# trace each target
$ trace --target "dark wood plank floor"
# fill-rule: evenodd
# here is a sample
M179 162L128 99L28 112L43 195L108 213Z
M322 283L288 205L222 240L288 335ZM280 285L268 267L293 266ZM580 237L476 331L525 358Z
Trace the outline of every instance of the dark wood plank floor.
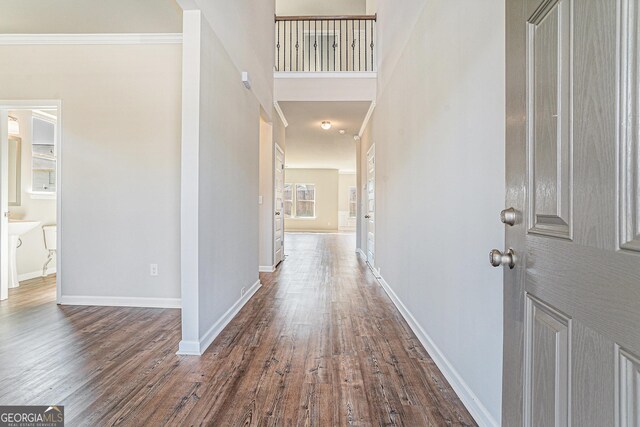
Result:
M180 338L180 310L56 306L54 278L32 280L11 291L9 300L0 303L0 404L64 404L68 425L150 425L281 426L396 425L413 426L476 425L436 366L353 249L355 243L353 235L294 234L286 236L288 257L275 274L260 275L264 286L200 358L174 355Z

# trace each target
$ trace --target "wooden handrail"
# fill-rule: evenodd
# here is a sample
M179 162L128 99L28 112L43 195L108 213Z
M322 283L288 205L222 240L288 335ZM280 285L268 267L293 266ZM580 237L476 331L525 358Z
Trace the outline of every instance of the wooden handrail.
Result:
M377 21L377 14L372 15L350 15L328 16L275 16L275 22L282 21L333 21L356 20L373 21Z

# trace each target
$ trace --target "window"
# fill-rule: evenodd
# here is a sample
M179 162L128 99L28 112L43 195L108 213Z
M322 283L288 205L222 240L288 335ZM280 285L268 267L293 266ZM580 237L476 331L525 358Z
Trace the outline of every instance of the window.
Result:
M42 118L34 116L32 120L32 191L43 193L56 193L56 148L55 143L56 125L54 120Z
M341 65L341 58L343 58L343 50L345 43L339 42L338 37L341 32L331 33L325 29L324 33L319 31L315 32L311 31L304 34L301 48L311 48L303 57L301 54L301 63L297 64L295 58L290 66L287 60L287 71L301 71L305 70L312 71L340 71ZM351 64L346 62L344 67L348 69ZM329 24L325 23L325 26Z
M315 185L311 184L296 184L296 201L295 216L298 218L311 218L315 217Z
M284 186L283 197L285 218L315 218L315 184L295 184L285 183Z
M289 218L293 216L292 214L293 206L293 188L291 183L285 183L283 192L284 208L284 212L285 218Z
M349 217L354 219L357 215L357 192L356 187L350 187L349 190Z

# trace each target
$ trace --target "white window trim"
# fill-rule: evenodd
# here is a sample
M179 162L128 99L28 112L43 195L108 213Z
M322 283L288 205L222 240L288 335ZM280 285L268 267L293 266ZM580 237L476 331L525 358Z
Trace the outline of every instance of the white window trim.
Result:
M291 183L285 182L283 187L286 187L287 185L291 186L291 200L288 200L284 198L284 190L283 193L283 214L285 219L290 219L294 218L295 210L295 202L294 204L295 196L294 192L295 188L295 184ZM286 202L291 201L291 215L287 217L284 207L286 203Z
M349 213L348 218L357 218L357 208L358 204L357 199L357 187L355 186L350 186L349 188L347 198L348 196L348 207L349 207L348 211ZM351 200L351 191L355 189L356 195L356 200L352 201ZM355 206L356 210L355 209L355 213L352 217L351 212L351 206L352 202Z
M316 220L317 218L316 214L317 192L317 185L314 183L289 183L285 182L285 185L292 185L292 197L291 201L292 205L291 214L287 219L302 220ZM314 186L314 200L309 200L306 202L313 202L313 216L307 217L301 217L297 216L297 211L296 207L297 199L297 185ZM283 197L283 203L287 201Z
M35 108L32 112L31 120L37 119L54 125L54 153L56 164L56 177L57 177L58 160L57 162L58 154L58 118L55 116ZM27 192L32 200L53 200L57 199L58 180L56 179L56 190L52 192L36 191L33 190L33 157L30 164L31 184L31 188ZM32 149L32 157L33 155L33 147ZM33 129L33 122L32 127Z

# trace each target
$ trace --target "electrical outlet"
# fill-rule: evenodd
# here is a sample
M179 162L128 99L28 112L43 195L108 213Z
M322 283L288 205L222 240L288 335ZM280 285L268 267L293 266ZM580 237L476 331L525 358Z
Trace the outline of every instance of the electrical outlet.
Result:
M158 276L158 264L150 264L150 276Z
M246 292L246 288L244 286L241 290L241 297L245 297L244 296Z

